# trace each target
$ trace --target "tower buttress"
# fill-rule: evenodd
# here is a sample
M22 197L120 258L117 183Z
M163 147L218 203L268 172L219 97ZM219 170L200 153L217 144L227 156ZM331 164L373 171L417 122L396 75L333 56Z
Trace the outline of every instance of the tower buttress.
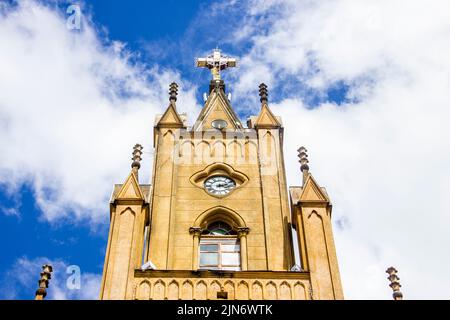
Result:
M144 229L148 219L148 204L146 203L144 194L139 184L137 172L140 166L142 146L136 145L134 149L132 169L124 184L115 186L110 204L110 228L103 272L100 294L100 299L111 300L120 300L130 298L133 290L132 285L134 276L134 270L138 268L142 265L142 258L144 239Z
M332 207L331 202L324 188L319 186L309 171L306 149L303 147L298 149L303 177L303 183L302 187L290 187L292 219L297 231L297 238L300 254L301 266L302 270L310 272L311 284L311 295L316 299L323 299L328 300L339 299L343 299L343 293L337 259L332 229L331 215Z
M258 157L260 173L264 222L266 238L265 236L267 251L267 264L268 270L290 270L294 263L290 225L290 221L289 206L288 202L283 200L288 198L288 194L285 174L283 150L283 128L280 119L274 116L268 105L268 95L267 86L262 83L259 87L261 106L261 110L253 125L258 137ZM276 253L274 252L281 247L283 248L283 254ZM283 244L279 246L280 238Z
M173 230L175 217L174 212L177 193L178 147L179 149L178 141L182 130L186 128L183 122L181 115L176 111L176 106L178 87L176 83L171 83L169 91L169 99L170 103L165 112L156 122L154 129L155 155L153 166L153 182L151 198L152 200L151 206L152 218L150 224L150 235L148 255L148 259L159 269L165 269L172 268L172 249L170 245L173 240L174 232Z

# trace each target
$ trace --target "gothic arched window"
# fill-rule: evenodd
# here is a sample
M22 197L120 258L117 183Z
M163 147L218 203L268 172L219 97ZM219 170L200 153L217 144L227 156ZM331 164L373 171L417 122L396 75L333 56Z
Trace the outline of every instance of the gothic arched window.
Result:
M223 222L217 222L210 224L202 233L203 235L216 236L236 235L236 232L227 224Z
M226 223L222 222L214 222L207 227L202 233L199 248L199 265L200 269L223 270L232 270L236 271L241 270L240 251L240 244L235 230Z

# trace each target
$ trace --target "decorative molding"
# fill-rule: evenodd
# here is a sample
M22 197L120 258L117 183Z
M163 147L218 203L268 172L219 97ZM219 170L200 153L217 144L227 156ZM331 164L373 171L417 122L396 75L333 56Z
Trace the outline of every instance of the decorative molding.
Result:
M203 228L199 227L190 227L189 229L189 233L195 236L200 236L202 233L203 232Z
M248 176L243 173L236 170L231 166L225 163L220 162L216 162L207 166L202 170L197 172L189 178L191 184L201 189L210 196L218 198L223 198L229 196L237 190L245 185L249 180ZM218 175L222 175L227 176L233 179L236 183L236 187L229 192L228 194L224 195L216 195L208 193L204 187L204 181L208 178L212 177Z
M217 221L222 221L229 224L233 229L237 230L241 227L247 227L247 226L244 220L238 213L233 210L223 206L216 206L205 211L198 215L194 222L193 227L200 227L205 228L211 223Z
M184 280L205 279L214 278L259 279L277 280L282 279L287 280L291 279L302 280L310 280L310 273L306 271L299 272L281 271L236 271L214 270L147 270L143 271L140 269L135 269L134 274L135 278L183 278Z
M170 299L193 300L214 300L218 299L237 300L260 299L301 300L307 300L307 294L306 287L309 283L309 280L289 279L251 279L247 278L225 279L218 278L206 279L194 279L190 280L181 278L154 278L143 280L136 278L134 282L137 287L142 288L158 287L160 290L149 290L140 292L136 295L136 299L150 300L166 300Z
M240 238L247 235L249 233L250 229L249 227L238 227L237 229L238 237Z

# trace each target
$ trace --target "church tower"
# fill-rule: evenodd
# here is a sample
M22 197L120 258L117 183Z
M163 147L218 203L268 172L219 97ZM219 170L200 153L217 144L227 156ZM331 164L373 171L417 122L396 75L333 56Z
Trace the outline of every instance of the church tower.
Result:
M164 114L156 117L154 128L154 158L151 184L140 184L138 178L142 149L140 145L134 147L132 169L124 184L115 185L110 203L110 229L100 295L100 299L238 299L242 300L281 299L343 299L331 224L331 204L325 189L320 187L309 172L306 148L299 149L303 182L302 186L287 188L283 151L283 128L281 120L269 109L267 86L262 83L259 87L261 105L259 114L250 117L244 125L233 109L220 73L227 68L236 66L236 60L222 55L217 48L209 57L197 60L197 66L210 69L213 76L205 104L193 126L187 127L187 115L177 111L177 84L171 83L169 104ZM299 252L295 252L294 242L298 243ZM298 237L292 237L294 227Z

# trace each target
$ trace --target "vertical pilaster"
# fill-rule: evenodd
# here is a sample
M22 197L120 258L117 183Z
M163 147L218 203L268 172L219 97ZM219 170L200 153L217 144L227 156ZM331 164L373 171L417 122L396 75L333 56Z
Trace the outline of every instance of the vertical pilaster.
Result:
M153 187L152 208L151 231L149 247L149 258L155 265L157 269L167 269L168 267L170 228L172 220L172 200L174 189L173 183L174 177L175 136L173 129L161 128L158 137L158 153L155 158L154 182Z
M284 174L284 168L282 160L280 128L265 129L258 129L259 153L261 185L263 206L264 224L265 224L268 267L269 270L289 270L292 265L292 250L289 232L289 223L290 219L289 214L288 198Z
M203 230L199 227L191 227L189 231L193 236L193 255L192 266L192 270L198 270L199 268L199 246L201 234Z
M249 231L249 227L240 227L238 230L238 236L240 241L241 257L241 269L244 271L248 270L248 264L247 245L247 235Z

